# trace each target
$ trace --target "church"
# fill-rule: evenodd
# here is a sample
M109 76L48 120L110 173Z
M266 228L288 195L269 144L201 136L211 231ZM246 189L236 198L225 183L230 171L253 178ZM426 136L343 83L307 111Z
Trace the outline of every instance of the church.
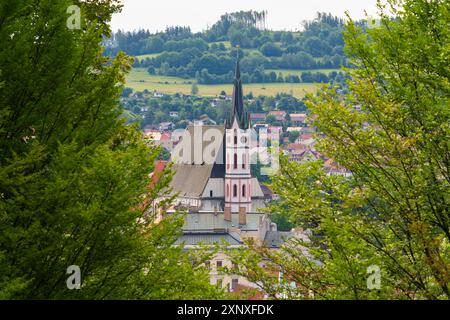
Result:
M176 138L177 145L172 154L172 162L174 175L170 186L175 197L174 207L167 214L179 209L187 212L182 230L183 234L175 244L182 246L184 250L195 250L200 246L212 246L227 243L227 250L244 246L245 240L250 238L272 249L276 250L288 239L296 234L289 232L278 232L276 224L271 221L270 215L259 210L266 207L264 194L258 179L251 175L251 159L255 141L251 125L249 113L245 110L239 60L236 67L231 109L227 114L223 125L193 125L179 132ZM240 276L234 275L225 275L219 271L221 267L233 267L226 251L217 253L208 263L211 284L219 284L230 291L239 291L240 289L257 288L255 284Z
M234 215L239 216L238 221L239 225L245 225L249 214L256 213L265 206L263 191L257 179L251 175L251 130L250 115L245 109L243 97L243 89L240 71L239 60L236 67L231 109L227 114L223 125L191 125L184 132L180 133L180 139L172 155L173 169L175 173L171 185L173 192L177 194L176 205L180 207L188 208L190 212L208 212L223 213L225 221L231 221Z

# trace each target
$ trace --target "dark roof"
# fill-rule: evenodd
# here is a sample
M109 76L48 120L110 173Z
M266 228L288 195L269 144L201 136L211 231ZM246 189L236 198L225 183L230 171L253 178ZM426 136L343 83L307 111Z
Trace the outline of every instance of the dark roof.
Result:
M273 195L273 191L267 186L263 184L260 184L261 189L265 197L266 196L271 196Z
M272 231L268 231L266 234L264 241L264 245L270 248L279 248L287 241L291 238L294 237L294 233L290 232Z
M198 212L196 213L190 213L185 216L185 222L182 229L184 233L209 233L236 228L247 231L256 231L260 229L260 224L263 220L265 215L264 213L247 213L247 221L246 225L239 225L239 213L232 213L232 221L228 221L224 219L224 212Z
M224 242L230 245L243 245L239 235L226 233L222 234L206 233L204 234L185 234L180 238L176 242L177 245L183 244L186 246L200 245L198 244L209 245L220 244Z

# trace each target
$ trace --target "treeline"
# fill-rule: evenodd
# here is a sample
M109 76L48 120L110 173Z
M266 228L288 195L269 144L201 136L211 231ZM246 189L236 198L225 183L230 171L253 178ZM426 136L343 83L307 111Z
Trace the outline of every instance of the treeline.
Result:
M284 75L280 71L278 74L274 71L267 72L262 68L258 67L253 73L242 73L241 77L245 83L331 83L345 85L345 80L349 78L345 73L334 71L330 73L304 71L301 75L292 74ZM203 69L202 72L197 72L195 78L199 84L224 84L231 83L234 78L234 73L230 71L228 74L222 75L217 75L209 73L207 69ZM169 73L168 75L173 75Z

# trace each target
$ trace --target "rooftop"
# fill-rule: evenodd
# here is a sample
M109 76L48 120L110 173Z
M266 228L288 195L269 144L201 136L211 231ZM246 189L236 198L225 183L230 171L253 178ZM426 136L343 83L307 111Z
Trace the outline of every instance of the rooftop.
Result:
M201 234L187 233L177 240L175 244L178 245L184 244L184 246L193 246L202 244L205 245L210 245L219 244L224 242L230 245L243 245L239 235L235 234L230 234L226 233L222 234L207 233Z
M259 224L263 221L265 214L263 213L247 213L247 224L242 226L238 224L239 214L237 213L232 213L232 222L224 220L224 213L220 212L216 213L212 212L199 212L197 213L191 213L186 215L185 222L183 229L183 233L205 233L209 232L217 234L218 233L225 233L229 232L228 230L235 228L239 228L244 231L257 231L260 229Z

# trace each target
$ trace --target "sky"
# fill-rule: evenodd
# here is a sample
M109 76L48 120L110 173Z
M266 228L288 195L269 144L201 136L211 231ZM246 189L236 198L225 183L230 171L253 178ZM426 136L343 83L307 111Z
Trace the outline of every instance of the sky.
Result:
M353 19L363 19L365 9L369 15L376 15L376 10L375 6L376 0L121 0L124 7L121 13L113 17L112 26L114 31L120 29L128 31L143 29L147 29L153 32L163 30L168 26L190 26L193 32L205 30L219 20L224 13L245 10L268 11L268 28L272 30L286 30L293 31L301 29L302 21L311 20L315 17L317 12L326 12L338 16L344 17L347 10Z

